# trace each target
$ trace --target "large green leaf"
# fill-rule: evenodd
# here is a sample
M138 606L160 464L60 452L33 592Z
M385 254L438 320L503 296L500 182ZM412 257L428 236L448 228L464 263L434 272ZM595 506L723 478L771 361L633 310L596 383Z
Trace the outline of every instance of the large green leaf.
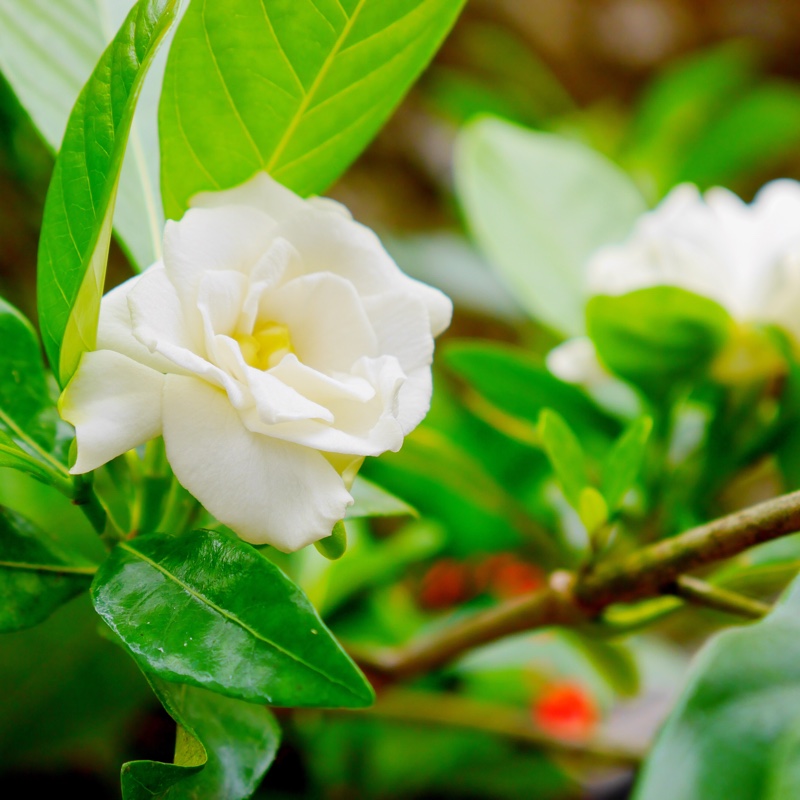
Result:
M4 633L34 626L45 619L62 604L89 587L96 568L81 558L67 552L30 521L16 512L0 507L0 632Z
M771 614L762 621L747 627L723 632L708 643L695 662L687 687L661 732L642 774L636 795L637 800L747 800L795 796L768 794L767 788L782 781L772 772L782 764L791 769L780 757L788 736L795 736L800 717L800 580L795 580L782 601Z
M54 454L57 444L57 415L50 395L37 336L27 318L0 297L0 342L4 343L0 351L0 466L9 466L26 472L44 482L53 484L69 495L73 483L64 464Z
M142 668L164 679L191 684L245 700L281 706L366 706L372 701L372 689L335 640L301 591L275 566L249 545L227 533L199 530L178 538L161 534L146 535L118 545L100 568L91 591L97 611L120 637Z
M134 0L0 0L0 69L47 144L54 153L58 151L72 106L106 46L130 10ZM156 64L143 91L130 137L131 146L124 160L114 216L114 227L122 243L140 268L146 267L159 256L162 222L158 183L156 112L160 81Z
M140 0L133 8L84 87L71 113L46 199L38 259L38 293L40 320L44 344L53 370L62 386L70 379L83 351L94 349L100 300L102 295L114 205L122 162L139 91L156 48L174 18L177 0Z
M127 762L121 770L123 800L156 800L168 797L172 800L244 800L252 795L276 755L280 739L280 729L272 713L268 708L234 699L183 684L174 684L146 675L158 698L179 726L173 764L149 761Z
M167 64L159 114L162 161L162 191L167 217L180 217L195 192L235 187L262 169L303 196L324 191L366 146L433 55L464 5L462 0L193 0L175 35Z
M605 450L609 442L619 432L619 424L600 409L582 389L558 379L522 348L496 343L462 341L447 343L442 355L445 363L473 387L483 397L503 412L537 425L541 410L548 407L557 409L590 450L596 442Z
M658 286L635 291L619 296L595 296L588 302L586 313L588 331L601 359L609 369L653 396L661 397L701 376L727 340L732 326L731 318L721 306L712 300L674 286Z
M534 317L564 335L580 333L583 329L584 275L587 259L598 247L623 240L646 207L635 185L618 167L584 145L555 135L534 132L497 119L487 118L467 126L461 134L456 155L456 186L471 230L488 258L513 290L518 300Z

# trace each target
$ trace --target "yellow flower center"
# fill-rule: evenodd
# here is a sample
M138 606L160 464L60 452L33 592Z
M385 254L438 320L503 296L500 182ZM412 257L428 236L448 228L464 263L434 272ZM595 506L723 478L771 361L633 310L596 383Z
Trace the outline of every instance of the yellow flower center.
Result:
M277 365L284 356L294 352L289 331L286 325L272 321L268 321L258 325L252 334L236 334L234 337L239 344L245 362L252 367L262 370L266 370Z

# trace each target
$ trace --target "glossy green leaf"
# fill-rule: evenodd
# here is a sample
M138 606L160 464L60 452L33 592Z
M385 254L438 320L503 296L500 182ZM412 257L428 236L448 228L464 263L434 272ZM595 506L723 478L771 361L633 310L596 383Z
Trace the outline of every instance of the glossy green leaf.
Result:
M54 153L58 151L72 106L106 46L130 10L134 0L0 0L0 69L46 143ZM154 262L160 253L160 242L163 223L158 185L156 114L160 82L156 64L139 100L136 118L130 134L131 146L124 159L114 215L114 227L122 244L140 269Z
M37 625L64 603L89 587L96 568L81 558L69 553L50 538L46 533L20 514L0 506L0 632L14 631Z
M342 557L346 551L347 547L347 532L344 521L340 520L335 524L329 537L326 537L314 543L317 551L329 560L336 560Z
M122 162L137 100L145 74L157 47L174 18L177 0L138 0L84 87L70 115L46 199L38 256L38 294L40 321L44 343L53 370L62 386L70 379L83 351L94 349L100 300L102 295L113 213Z
M252 795L275 757L280 741L280 730L273 714L268 708L227 697L183 684L176 684L147 676L156 695L178 725L174 764L149 761L127 762L121 770L123 800L157 800L164 797L173 800L244 800Z
M770 774L773 762L800 721L800 581L795 580L782 601L767 618L750 626L726 631L713 638L698 656L686 688L663 728L642 773L635 797L639 800L747 800L769 797L767 787L777 779Z
M647 444L652 428L652 418L642 417L634 422L616 442L606 461L603 471L602 491L611 512L617 510L625 495L633 485L641 469L645 457Z
M57 442L57 413L49 392L38 339L32 326L22 314L0 297L0 342L4 343L0 351L0 465L22 470L44 482L53 484L66 493L71 491L72 481L65 466L54 454Z
M323 193L366 146L433 55L460 12L464 0L290 0L193 0L177 31L169 54L159 114L162 160L162 189L167 217L174 218L184 213L190 197L198 191L228 188L240 184L262 169L301 195Z
M504 344L462 341L447 343L441 356L445 363L461 377L484 398L503 412L536 425L543 408L555 408L588 447L597 441L604 450L609 440L619 432L619 423L606 414L579 388L558 379L523 349Z
M588 331L601 359L610 370L639 387L652 396L662 397L702 376L727 339L732 323L728 313L714 301L674 286L659 286L639 290L618 296L594 296L588 303L586 313Z
M618 167L584 145L550 134L534 132L497 119L487 118L467 126L460 135L456 157L456 187L470 227L480 247L532 316L557 331L569 335L583 331L584 275L587 259L598 247L623 240L646 207L634 184Z
M346 519L369 517L406 516L419 516L418 512L410 505L383 488L359 475L355 480L350 491L355 503L347 509Z
M542 445L552 465L557 478L567 500L574 509L580 511L581 505L581 496L585 487L590 486L586 468L585 458L581 444L569 426L559 414L551 409L545 409L540 416L539 429Z
M371 687L330 633L301 591L275 566L252 547L227 533L199 530L178 538L157 533L119 544L100 568L91 590L96 610L122 640L143 669L165 679L190 684L246 700L281 706L334 706L357 707L369 705L373 697Z

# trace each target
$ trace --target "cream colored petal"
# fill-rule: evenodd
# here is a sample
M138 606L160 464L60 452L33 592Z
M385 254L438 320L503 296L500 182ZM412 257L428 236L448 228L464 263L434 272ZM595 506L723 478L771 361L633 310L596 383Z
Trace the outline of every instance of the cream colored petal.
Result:
M165 376L115 351L101 350L85 353L75 374L63 393L59 405L61 415L76 428L77 446L77 460L70 472L80 474L93 470L121 454L161 434L162 394Z
M257 544L270 544L285 552L296 550L331 533L333 525L342 518L352 499L339 474L321 454L313 450L250 432L246 429L224 393L197 379L168 375L164 395L164 437L168 459L179 481L219 520L230 527L245 540Z

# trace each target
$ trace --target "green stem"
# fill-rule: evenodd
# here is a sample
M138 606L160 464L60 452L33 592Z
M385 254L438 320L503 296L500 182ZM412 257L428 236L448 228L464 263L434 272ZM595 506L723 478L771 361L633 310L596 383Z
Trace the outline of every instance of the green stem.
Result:
M105 509L102 505L92 486L91 479L82 475L76 477L75 492L72 501L74 505L79 507L97 533L104 534L109 517Z
M669 591L676 596L681 598L692 604L752 619L762 619L771 609L770 605L738 593L708 583L687 575L682 575L676 581L674 586Z
M627 557L600 565L586 574L578 576L565 572L554 572L547 587L473 615L409 645L397 649L355 651L354 656L362 665L392 679L405 678L439 668L467 650L514 633L556 625L579 626L598 618L606 607L658 596L669 591L684 572L733 556L753 546L800 530L800 492L794 492L743 510L690 530L676 537L649 546Z

